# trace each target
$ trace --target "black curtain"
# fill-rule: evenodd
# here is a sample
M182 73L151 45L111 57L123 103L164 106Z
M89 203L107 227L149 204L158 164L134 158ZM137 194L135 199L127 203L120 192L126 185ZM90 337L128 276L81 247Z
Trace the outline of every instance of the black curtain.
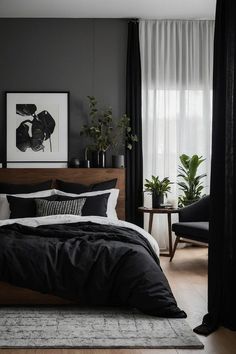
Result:
M208 297L208 313L203 320L203 324L195 329L196 333L208 334L214 331L218 326L222 325L232 330L236 330L236 4L235 0L218 0L216 12L214 55L213 100L213 124L212 147L211 178L211 198L209 260Z
M141 108L141 66L140 57L139 34L139 24L137 20L133 20L128 22L128 35L126 81L126 114L130 117L132 132L136 134L138 138L138 143L134 143L131 152L126 148L126 220L142 227L143 225L143 217L141 213L139 213L137 208L143 204L143 171L142 148L142 131Z

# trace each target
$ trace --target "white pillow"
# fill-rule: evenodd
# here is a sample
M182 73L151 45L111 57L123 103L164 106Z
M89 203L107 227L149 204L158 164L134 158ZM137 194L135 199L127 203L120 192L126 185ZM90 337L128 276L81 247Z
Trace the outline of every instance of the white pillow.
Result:
M52 195L53 193L53 189L49 189L51 190L45 190L32 193L18 194L0 194L0 220L10 219L10 211L9 204L7 199L7 195L9 195L22 198L47 197Z
M110 196L108 197L107 210L107 217L110 218L118 220L116 219L118 219L116 211L116 207L119 194L119 189L111 189L99 191L89 192L78 194L69 193L54 189L53 192L55 194L65 196L77 197L80 196L80 197L87 196L93 196L105 194L110 193Z

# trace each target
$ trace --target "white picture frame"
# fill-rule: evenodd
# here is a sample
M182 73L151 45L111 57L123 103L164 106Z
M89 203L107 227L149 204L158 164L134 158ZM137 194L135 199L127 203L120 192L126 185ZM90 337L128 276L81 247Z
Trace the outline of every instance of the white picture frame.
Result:
M32 165L48 166L50 164L64 165L68 163L68 132L69 110L69 92L6 92L6 160L7 166L21 165L26 167Z

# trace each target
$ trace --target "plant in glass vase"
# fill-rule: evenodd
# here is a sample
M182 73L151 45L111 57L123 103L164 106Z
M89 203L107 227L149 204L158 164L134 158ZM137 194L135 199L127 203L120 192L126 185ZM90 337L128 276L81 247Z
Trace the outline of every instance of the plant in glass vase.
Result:
M132 149L132 144L137 141L137 136L133 134L130 125L130 118L125 114L119 119L117 123L114 123L114 119L112 110L111 106L102 110L97 107L97 99L93 96L88 96L89 104L89 120L88 124L83 125L80 135L85 135L86 137L91 139L92 143L86 147L86 151L90 150L95 152L97 159L96 167L105 167L105 155L108 149L112 147L125 147L130 150Z
M83 125L80 135L84 135L92 140L92 144L91 144L85 149L89 150L94 151L97 156L97 167L105 167L105 156L106 152L113 143L113 117L111 108L106 108L103 110L97 108L97 101L94 96L88 96L89 104L89 113L90 123Z
M132 129L130 125L130 118L125 114L124 113L120 119L119 119L115 129L115 135L114 142L113 146L117 148L118 146L118 154L112 156L112 163L113 167L124 167L124 151L125 149L132 150L133 146L133 144L138 142L138 140L137 135L132 133Z

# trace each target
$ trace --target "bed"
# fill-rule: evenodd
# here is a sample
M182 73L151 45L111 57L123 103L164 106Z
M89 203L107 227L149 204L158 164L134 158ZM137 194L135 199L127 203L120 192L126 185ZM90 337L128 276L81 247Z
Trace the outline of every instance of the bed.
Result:
M1 220L0 225L0 304L22 304L26 305L39 304L63 304L125 306L135 307L146 313L167 317L186 317L185 313L179 309L166 279L159 265L158 252L158 247L151 235L134 225L125 222L125 169L0 169L0 183L31 184L52 180L52 189L58 188L58 180L64 181L66 186L76 182L87 185L100 186L106 181L117 179L116 189L110 191L120 190L116 209L119 220L114 218L108 212L108 204L111 203L112 192L93 192L78 194L64 193L53 195L53 199L47 200L40 197L33 199L38 212L49 210L56 205L64 208L69 203L75 203L80 210L85 210L85 205L93 207L95 203L107 201L107 216L84 214L80 216L67 214L65 215L37 214L37 217L29 217ZM13 196L8 198L9 204L15 198L18 202L20 198Z

